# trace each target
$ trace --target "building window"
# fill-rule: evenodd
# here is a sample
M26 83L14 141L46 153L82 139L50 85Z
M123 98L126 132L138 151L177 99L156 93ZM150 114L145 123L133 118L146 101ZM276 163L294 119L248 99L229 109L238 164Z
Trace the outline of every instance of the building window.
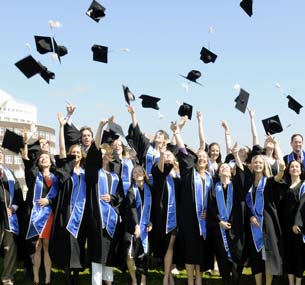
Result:
M5 155L5 164L13 164L13 159L12 155Z
M17 165L21 165L22 163L22 161L21 156L17 155L15 155L14 158L14 164Z
M49 142L50 138L50 134L48 133L46 133L46 138L45 136L46 140L48 140Z

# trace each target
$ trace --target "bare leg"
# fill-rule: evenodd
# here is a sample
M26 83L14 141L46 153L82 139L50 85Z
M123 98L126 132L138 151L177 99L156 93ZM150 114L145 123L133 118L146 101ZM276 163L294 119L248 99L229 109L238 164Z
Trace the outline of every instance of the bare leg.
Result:
M202 274L200 270L200 265L195 265L196 277L196 285L202 285Z
M194 265L192 264L185 264L186 272L187 270L188 285L194 285Z
M52 264L51 259L49 253L49 240L47 239L42 239L44 254L44 259L45 275L46 273L45 280L45 284L50 283L51 275L51 270Z
M142 274L141 277L141 285L146 285L146 275Z
M259 274L255 274L255 279L256 285L262 285L262 273L257 273Z
M131 256L128 255L126 261L129 273L132 280L132 285L136 285L137 283L136 274L135 269L136 269L135 265L134 260Z
M288 274L288 277L289 285L295 285L295 275L291 274Z
M38 239L36 243L36 247L35 252L32 257L33 269L34 278L34 282L38 283L39 281L39 271L41 263L41 255L42 243L41 239Z
M269 267L267 262L265 262L265 271L266 281L266 285L270 285L272 284L273 276L274 275L271 275L269 271Z
M296 283L294 284L299 285L301 285L302 281L302 278L298 277L296 277Z
M173 278L171 272L172 263L173 257L173 249L176 237L177 236L171 235L169 245L166 254L164 258L164 272L163 285L173 284Z

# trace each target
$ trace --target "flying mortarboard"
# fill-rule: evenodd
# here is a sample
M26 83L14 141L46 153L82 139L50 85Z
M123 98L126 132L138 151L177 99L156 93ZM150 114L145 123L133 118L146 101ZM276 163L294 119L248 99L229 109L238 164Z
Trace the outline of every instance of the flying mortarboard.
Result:
M110 131L103 131L102 139L101 140L101 144L106 143L110 144L114 142L115 140L119 138L119 135L115 133L115 132L110 129L108 130Z
M202 47L200 54L201 54L200 58L203 62L207 64L208 63L212 62L214 63L217 57L217 55L212 52L204 47Z
M248 15L250 18L253 14L253 8L252 10L253 4L253 0L243 0L240 2L240 6Z
M262 121L266 134L270 134L271 135L273 134L282 132L283 130L280 120L278 115L276 115L271 117L263 120Z
M179 108L178 113L181 117L187 115L189 119L190 120L191 120L193 108L193 106L189 104L184 102Z
M292 97L293 96L288 95L286 98L289 100L288 103L288 107L293 110L298 114L300 113L300 110L303 106Z
M236 108L240 111L244 113L245 113L247 106L250 94L248 92L241 88L240 91L239 95L235 98L235 103L236 101L235 108Z
M30 78L38 73L42 72L41 71L41 65L30 55L22 59L15 63L16 67L28 78Z
M130 101L134 101L135 99L135 98L134 94L130 91L128 87L124 85L122 85L123 88L125 101L126 101L128 105L130 105Z
M35 40L36 46L37 51L41 54L45 54L49 52L53 52L52 40L51 37L41 36L34 36Z
M196 80L201 77L201 72L197 70L191 70L188 74L187 76L179 75L187 79L200 85L203 85L198 82Z
M93 0L91 4L86 13L89 17L93 19L94 21L99 22L101 18L105 16L105 7L104 7L100 4L97 1Z
M102 62L104 63L108 63L108 47L94 44L91 49L92 49L93 53L93 60L96 61Z
M46 66L45 66L39 62L38 63L41 67L41 69L40 74L43 79L49 84L50 79L55 79L55 73L52 72L48 70Z
M115 133L116 134L118 134L122 136L123 137L125 137L122 127L118 124L112 121L109 121L108 123L109 129Z
M159 110L159 107L157 103L160 99L161 98L157 98L149 95L144 95L144 94L139 97L140 98L142 99L142 107L147 108L152 108L158 110Z
M20 152L20 148L23 148L24 145L22 136L17 134L13 132L8 129L6 129L3 139L2 143L2 147L14 152L18 154Z
M61 64L61 59L59 58L67 54L68 52L66 47L62 45L58 45L56 41L55 42L55 38L53 38L54 51L57 55L58 58Z

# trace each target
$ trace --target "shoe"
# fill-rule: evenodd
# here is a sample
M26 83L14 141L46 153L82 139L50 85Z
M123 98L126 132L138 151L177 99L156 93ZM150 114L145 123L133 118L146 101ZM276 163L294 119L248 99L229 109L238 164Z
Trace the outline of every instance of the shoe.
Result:
M2 284L5 285L14 285L14 282L11 280L2 280Z
M33 285L39 285L39 282L35 282L34 280Z
M178 269L176 268L175 268L171 270L171 273L174 275L179 275L180 273Z

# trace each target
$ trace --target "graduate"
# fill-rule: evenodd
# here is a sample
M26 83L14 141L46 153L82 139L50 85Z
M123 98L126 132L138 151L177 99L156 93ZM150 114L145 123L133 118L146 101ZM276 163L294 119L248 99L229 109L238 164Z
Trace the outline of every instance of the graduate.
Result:
M291 136L291 140L290 144L292 148L292 152L291 153L284 156L284 160L286 165L291 161L293 160L297 160L301 162L304 168L305 166L305 151L302 149L304 142L303 136L300 134L294 134Z

